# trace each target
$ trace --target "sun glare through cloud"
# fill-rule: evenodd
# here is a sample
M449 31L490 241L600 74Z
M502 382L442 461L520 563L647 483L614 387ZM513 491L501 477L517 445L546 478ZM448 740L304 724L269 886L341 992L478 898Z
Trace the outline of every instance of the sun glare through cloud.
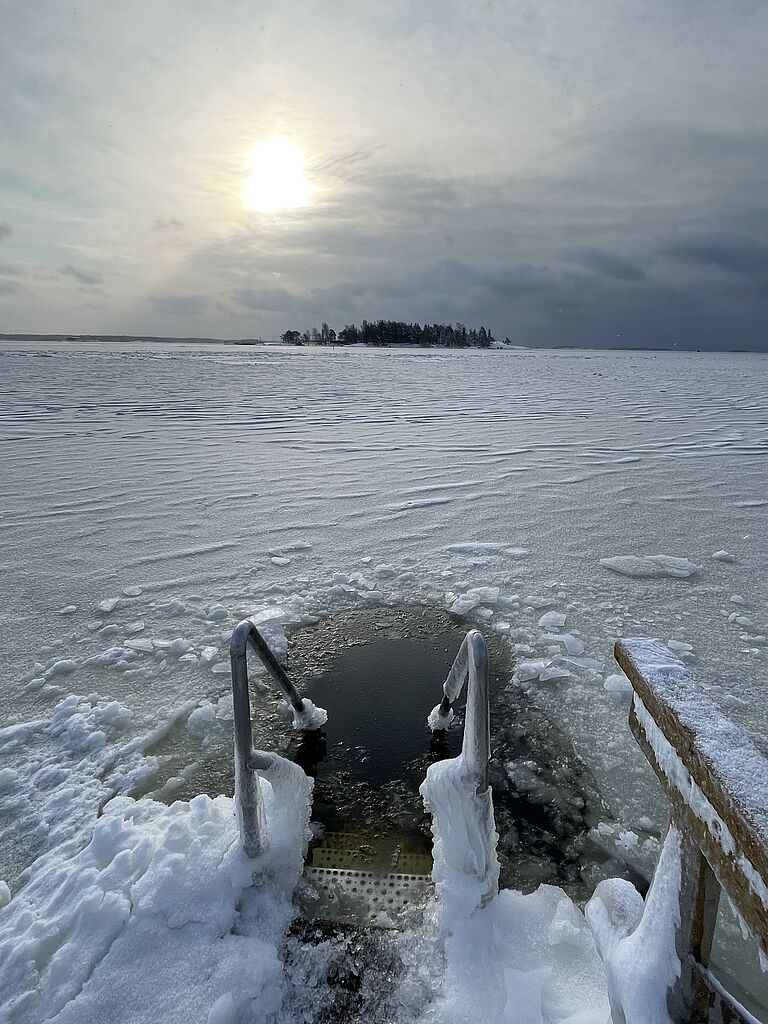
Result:
M311 188L305 176L305 154L302 148L290 140L282 138L275 138L262 141L253 148L250 158L251 173L246 181L244 189L244 201L247 208L253 212L270 213L306 206L310 200Z

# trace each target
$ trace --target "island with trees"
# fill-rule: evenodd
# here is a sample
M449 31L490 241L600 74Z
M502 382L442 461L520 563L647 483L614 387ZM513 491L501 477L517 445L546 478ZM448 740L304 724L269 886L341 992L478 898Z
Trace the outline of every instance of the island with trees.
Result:
M281 340L286 344L347 345L367 345L379 347L403 345L408 346L458 348L478 348L505 347L511 344L507 337L503 345L494 338L490 330L482 326L478 329L468 328L462 324L424 324L387 320L378 320L374 322L363 320L360 326L348 324L338 332L323 322L320 328L314 327L304 331L288 330L281 335Z

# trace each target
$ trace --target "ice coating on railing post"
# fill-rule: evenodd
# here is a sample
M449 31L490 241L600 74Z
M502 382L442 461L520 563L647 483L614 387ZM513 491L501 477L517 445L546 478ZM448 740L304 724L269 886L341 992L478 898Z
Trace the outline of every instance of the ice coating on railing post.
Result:
M438 704L429 714L427 720L427 725L433 732L446 730L450 725L454 718L454 714L453 709L449 707L447 714L443 713L442 708L442 704Z
M466 680L468 685L463 748L466 769L476 778L476 785L480 788L487 786L487 769L490 756L490 735L488 689L488 658L485 637L477 630L470 630L464 638L443 687L444 696L440 704L433 708L427 719L428 727L433 731L446 730L454 719L453 704L458 698Z
M681 882L681 837L677 827L670 825L651 887L644 902L630 882L614 878L600 882L585 909L585 915L604 963L613 1024L671 1024L666 996L679 978L681 967L676 948L675 933L680 920L679 897Z
M490 737L488 683L488 658L485 640L478 631L471 631L465 641L468 652L468 697L465 716L463 751L467 768L477 779L478 789L487 789L488 764L490 756Z
M301 731L308 731L320 729L327 722L328 718L327 712L323 709L315 706L311 700L306 697L302 699L303 710L299 711L295 708L287 704L285 705L293 712L293 717L292 726L294 730Z
M265 825L263 803L254 758L251 724L251 713L247 674L247 642L248 634L247 623L240 623L233 633L230 648L230 656L233 694L235 781L235 806L243 849L247 856L254 857L263 851L265 844Z
M444 699L428 716L428 725L433 731L446 728L453 718L452 704L459 696L466 679L468 684L463 747L460 757L439 762L430 766L420 792L432 819L434 863L432 877L443 900L443 908L448 917L471 914L476 908L483 905L498 892L499 865L496 850L497 840L491 793L487 781L490 741L488 691L488 659L485 639L479 631L471 630L464 639L444 685Z
M249 765L244 765L236 750L235 759L235 805L242 846L247 857L254 858L263 852L266 846L266 825L262 795L257 771Z
M265 849L267 842L267 831L258 771L274 774L283 759L278 756L255 751L253 747L250 703L247 672L247 646L251 644L285 696L287 705L293 711L293 728L298 729L319 729L327 720L327 713L307 699L302 700L292 683L254 624L249 620L242 620L233 632L230 647L230 654L233 697L235 751L235 804L243 850L250 857L256 857ZM296 786L301 789L298 776L283 768L276 777L293 778Z
M499 864L496 852L497 838L490 787L478 792L475 780L467 769L465 760L462 754L458 758L441 761L431 765L420 791L426 807L432 816L433 850L434 861L432 875L447 918L466 917L498 893Z

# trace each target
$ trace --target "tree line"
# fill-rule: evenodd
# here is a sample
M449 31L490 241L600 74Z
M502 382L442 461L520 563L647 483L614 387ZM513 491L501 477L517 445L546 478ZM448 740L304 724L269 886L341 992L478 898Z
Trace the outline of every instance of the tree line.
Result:
M287 330L280 336L283 342L291 344L348 345L361 343L374 346L403 345L489 348L495 340L490 330L484 327L468 329L464 324L429 324L409 323L391 320L378 320L374 322L363 320L360 326L348 324L338 333L323 322L320 329L313 327L305 331Z

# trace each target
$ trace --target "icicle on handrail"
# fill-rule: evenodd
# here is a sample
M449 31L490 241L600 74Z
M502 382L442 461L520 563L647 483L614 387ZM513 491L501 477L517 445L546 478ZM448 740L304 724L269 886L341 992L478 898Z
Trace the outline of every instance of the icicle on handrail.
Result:
M491 789L488 784L488 766L490 755L490 737L488 687L488 654L485 639L479 631L473 630L465 636L443 688L443 700L428 716L428 725L435 733L447 728L453 717L453 708L467 680L467 699L462 753L458 758L439 761L430 766L420 790L426 808L432 817L434 866L432 874L447 921L455 914L467 916L493 898L498 892L499 865L496 849L498 838L495 826Z
M253 743L247 669L247 647L251 645L279 688L293 712L293 728L305 730L319 729L327 720L327 714L323 709L315 707L309 699L302 698L255 625L251 620L245 619L238 624L233 632L230 644L230 652L233 698L235 761L235 798L241 839L244 851L248 857L256 857L265 847L264 809L257 772L285 775L281 767L287 763L277 754L255 750Z
M449 726L454 716L453 707L462 691L466 679L468 681L466 713L462 753L469 773L476 779L477 791L482 792L488 788L488 764L490 757L490 733L488 687L488 655L485 637L477 630L471 630L466 634L443 687L443 698L440 704L433 709L426 721L433 732L444 730Z

